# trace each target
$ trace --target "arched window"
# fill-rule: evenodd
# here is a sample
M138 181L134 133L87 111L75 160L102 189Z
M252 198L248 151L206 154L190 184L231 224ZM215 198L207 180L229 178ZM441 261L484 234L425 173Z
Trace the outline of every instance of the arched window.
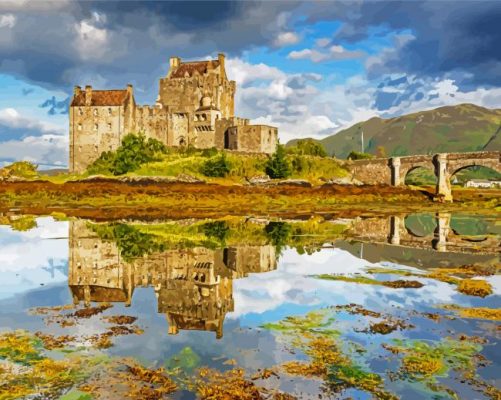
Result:
M98 129L98 124L96 124L98 123L94 124L94 131L97 131Z
M82 124L78 124L77 127L77 128L80 132L82 129Z
M93 109L93 114L94 116L98 116L98 109L96 108Z

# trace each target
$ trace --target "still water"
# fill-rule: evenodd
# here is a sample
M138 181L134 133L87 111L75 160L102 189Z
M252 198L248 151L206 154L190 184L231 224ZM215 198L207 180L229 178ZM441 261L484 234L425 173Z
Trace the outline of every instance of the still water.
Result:
M418 214L337 220L270 221L234 218L221 221L127 221L105 223L86 220L11 215L1 217L0 239L0 398L84 399L101 398L195 398L290 399L294 398L415 399L445 398L478 399L499 398L500 376L499 313L501 285L499 270L500 221L490 216ZM55 374L32 380L40 363L46 361ZM165 381L137 371L137 365L166 377ZM31 356L20 355L22 344L34 347ZM77 372L63 377L57 363Z

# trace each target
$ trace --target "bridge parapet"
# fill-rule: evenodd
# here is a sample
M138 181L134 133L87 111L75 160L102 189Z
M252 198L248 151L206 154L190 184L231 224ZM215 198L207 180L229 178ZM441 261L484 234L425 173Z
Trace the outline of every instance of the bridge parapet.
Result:
M436 199L440 201L452 201L452 196L450 180L459 170L473 166L482 166L490 168L501 173L501 152L497 151L487 151L485 152L451 153L443 153L432 155L418 155L387 158L371 159L348 161L345 165L352 173L352 177L366 184L385 184L397 186L404 184L407 174L414 169L421 167L432 170L437 178L436 193Z

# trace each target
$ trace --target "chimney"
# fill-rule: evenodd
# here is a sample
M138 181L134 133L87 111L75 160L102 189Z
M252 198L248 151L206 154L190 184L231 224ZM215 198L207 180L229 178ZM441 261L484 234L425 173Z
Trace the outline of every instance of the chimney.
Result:
M81 91L81 87L79 86L74 86L74 90L73 92L74 96L75 96L79 95Z
M178 57L171 57L170 60L170 68L171 70L176 68L179 67L180 63L181 63L181 59Z
M86 85L85 88L85 102L86 106L90 106L92 101L92 86L88 85Z
M226 70L225 69L225 55L223 53L219 53L218 56L218 60L222 71Z
M127 92L130 98L134 97L133 96L133 85L131 84L127 84Z

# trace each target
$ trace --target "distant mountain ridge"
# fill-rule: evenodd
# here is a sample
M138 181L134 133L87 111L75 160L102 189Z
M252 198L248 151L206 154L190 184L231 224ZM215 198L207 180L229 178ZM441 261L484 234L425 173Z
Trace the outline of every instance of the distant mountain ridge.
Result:
M351 151L361 151L361 133L363 130L364 142L364 152L375 154L383 147L387 156L399 156L417 154L433 154L441 152L462 152L496 150L501 150L501 109L490 109L472 104L461 104L453 106L446 106L427 111L423 111L387 119L375 117L342 130L319 141L325 148L329 155L334 155L339 158L346 158ZM288 142L287 146L293 145L297 139Z

